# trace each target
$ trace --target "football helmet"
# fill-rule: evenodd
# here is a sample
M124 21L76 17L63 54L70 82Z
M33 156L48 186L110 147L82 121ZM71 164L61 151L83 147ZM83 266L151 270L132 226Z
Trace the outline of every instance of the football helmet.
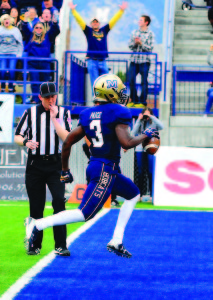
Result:
M119 77L113 74L104 74L96 79L93 86L95 98L94 96L94 102L103 102L116 103L120 104L127 105L128 101L129 101L129 97L125 92L126 87L123 83Z

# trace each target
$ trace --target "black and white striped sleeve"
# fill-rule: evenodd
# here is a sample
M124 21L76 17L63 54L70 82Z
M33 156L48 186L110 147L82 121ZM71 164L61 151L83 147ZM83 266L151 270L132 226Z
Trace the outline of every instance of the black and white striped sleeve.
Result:
M66 109L65 112L65 129L69 132L71 132L72 128L71 116L70 112L71 111Z
M23 137L27 135L28 129L28 113L26 109L20 120L17 126L15 131L15 135L21 135Z

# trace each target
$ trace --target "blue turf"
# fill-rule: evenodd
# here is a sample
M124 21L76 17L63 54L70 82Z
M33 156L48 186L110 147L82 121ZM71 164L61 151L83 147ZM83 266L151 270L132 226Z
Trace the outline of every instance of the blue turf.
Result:
M145 211L134 211L126 230L124 243L126 247L134 256L130 259L120 257L106 251L106 246L111 237L117 218L118 210L112 210L101 219L70 246L71 257L58 257L38 275L14 299L42 299L53 300L70 299L74 300L109 299L124 300L145 299L166 299L170 300L175 299L213 299L213 257L212 253L213 239L213 213L201 212Z

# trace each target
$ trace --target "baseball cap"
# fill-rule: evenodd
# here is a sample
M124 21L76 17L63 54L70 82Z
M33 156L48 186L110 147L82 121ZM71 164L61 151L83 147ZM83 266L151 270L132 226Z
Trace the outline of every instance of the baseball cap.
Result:
M43 97L47 97L52 95L56 95L59 93L56 90L56 85L52 82L45 82L41 84L40 87L40 96Z
M95 20L100 23L98 19L95 17L91 19L90 23L91 23Z

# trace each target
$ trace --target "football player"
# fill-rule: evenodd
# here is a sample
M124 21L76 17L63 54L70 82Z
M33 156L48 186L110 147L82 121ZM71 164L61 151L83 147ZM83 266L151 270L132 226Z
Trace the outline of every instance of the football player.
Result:
M154 129L147 129L140 135L136 137L132 137L129 132L129 127L132 118L130 110L124 106L128 103L129 96L125 93L125 87L120 78L115 75L106 74L98 77L94 84L94 102L100 104L93 107L85 109L80 115L79 124L67 137L63 145L62 152L62 166L61 181L65 183L73 182L73 177L70 171L68 162L72 146L86 136L91 144L90 149L91 155L89 164L86 171L87 179L89 183L84 195L81 203L78 209L64 211L49 217L36 220L29 217L26 220L26 248L31 247L36 237L37 232L51 226L87 221L94 217L101 209L111 193L114 193L126 199L121 207L112 239L107 246L108 250L121 256L129 258L132 256L130 252L126 250L123 244L123 237L125 228L135 206L140 197L140 192L137 186L131 180L120 173L119 163L121 146L125 149L129 149L134 147L143 142L144 139L155 137L159 138L158 132Z

